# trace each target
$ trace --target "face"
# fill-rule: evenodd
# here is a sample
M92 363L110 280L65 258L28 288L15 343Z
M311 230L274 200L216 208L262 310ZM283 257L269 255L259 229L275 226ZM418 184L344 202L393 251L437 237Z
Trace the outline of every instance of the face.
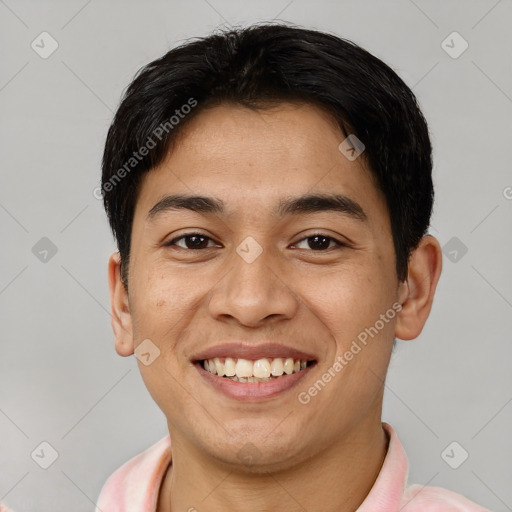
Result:
M189 446L228 465L241 464L250 456L259 468L293 465L341 442L357 430L380 419L383 383L390 356L398 314L401 286L396 279L393 243L386 203L364 164L363 155L351 162L338 148L345 136L327 114L311 105L284 104L279 107L255 112L238 106L223 105L200 113L189 125L161 165L146 174L139 193L133 222L127 303L123 333L116 335L116 348L121 355L129 355L145 340L150 340L148 361L154 357L156 346L161 353L149 364L137 361L148 390L166 416L173 442ZM211 371L228 371L232 363L225 358L233 358L237 375L264 375L258 382L237 382L204 369L204 360L210 360ZM208 198L192 201L164 198L178 195ZM308 200L306 196L323 196L323 200Z

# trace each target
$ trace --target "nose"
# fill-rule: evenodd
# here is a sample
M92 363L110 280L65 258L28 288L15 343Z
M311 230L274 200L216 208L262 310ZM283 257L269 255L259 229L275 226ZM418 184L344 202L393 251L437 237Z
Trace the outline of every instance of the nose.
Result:
M277 265L272 265L271 256L265 249L261 255L251 262L246 261L237 253L233 253L230 269L213 289L209 304L210 314L217 320L230 318L247 327L259 327L272 318L275 321L292 318L295 314L299 305L299 301L293 291L279 272Z

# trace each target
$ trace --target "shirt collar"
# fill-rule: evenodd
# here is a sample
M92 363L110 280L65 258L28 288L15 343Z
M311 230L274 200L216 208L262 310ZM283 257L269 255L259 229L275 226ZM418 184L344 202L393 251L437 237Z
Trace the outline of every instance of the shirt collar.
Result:
M386 456L380 472L368 495L356 512L373 512L376 510L395 511L399 510L407 481L408 475L408 460L404 449L393 427L385 422L381 424L388 437L389 442Z
M139 512L143 510L150 512L155 512L162 481L171 462L171 445L170 436L168 435L140 454L129 460L110 477L103 488L98 501L96 512ZM368 495L356 512L374 512L375 510L398 511L403 497L408 475L408 460L402 445L394 429L388 423L381 423L388 438L388 449L381 469L377 478Z

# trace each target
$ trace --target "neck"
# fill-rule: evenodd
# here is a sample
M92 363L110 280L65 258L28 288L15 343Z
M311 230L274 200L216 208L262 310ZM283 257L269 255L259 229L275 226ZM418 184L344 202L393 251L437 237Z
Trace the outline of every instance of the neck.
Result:
M360 506L370 491L381 469L387 450L388 440L378 416L355 426L342 439L303 463L284 470L254 474L241 473L235 469L229 469L187 445L187 441L173 434L172 461L162 484L157 512L207 510L211 512L221 512L227 510L243 510L247 512L257 512L283 509L292 512L297 512L306 510L327 512L354 511Z

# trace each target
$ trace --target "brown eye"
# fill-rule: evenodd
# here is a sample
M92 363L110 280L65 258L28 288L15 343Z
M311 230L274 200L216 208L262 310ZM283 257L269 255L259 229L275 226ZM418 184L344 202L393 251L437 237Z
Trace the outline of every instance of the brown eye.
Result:
M180 237L176 238L165 244L167 246L177 245L179 247L183 249L198 250L208 248L208 242L212 240L208 237L204 235L197 233L190 233L192 234L187 234Z
M336 246L342 246L346 245L342 243L329 236L322 234L315 234L305 238L301 240L295 245L300 249L310 249L314 251L324 251L332 248ZM305 241L308 247L298 247L300 243L304 243ZM332 242L335 245L331 245Z

